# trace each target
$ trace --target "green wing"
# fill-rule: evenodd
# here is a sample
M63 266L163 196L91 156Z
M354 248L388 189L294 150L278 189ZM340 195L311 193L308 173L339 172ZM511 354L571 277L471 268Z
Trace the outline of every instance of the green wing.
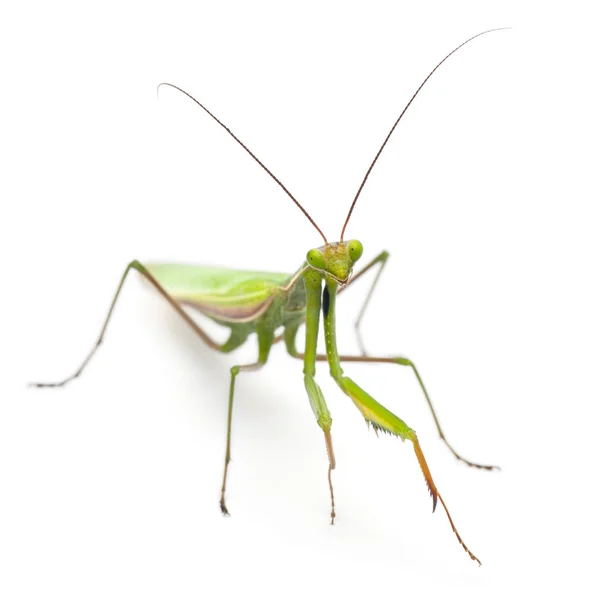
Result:
M269 305L275 291L285 285L292 278L290 274L257 271L246 271L217 267L175 264L144 264L146 268L158 282L174 299L183 304L191 306L217 321L234 323L251 321L264 312Z

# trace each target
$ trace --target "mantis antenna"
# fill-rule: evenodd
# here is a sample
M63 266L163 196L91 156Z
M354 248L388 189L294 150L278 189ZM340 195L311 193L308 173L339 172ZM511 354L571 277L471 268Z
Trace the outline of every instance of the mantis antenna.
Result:
M284 191L291 199L320 234L327 246L328 243L326 237L313 219L305 209L286 187L272 172L235 134L209 110L195 98L190 94L174 84L163 82L157 86L157 97L161 86L167 86L173 88L188 97L202 109L215 121L224 129L228 132L233 139L241 146Z
M343 241L345 230L353 211L357 201L370 174L392 134L400 121L415 98L430 78L445 61L457 51L468 43L477 38L491 32L510 29L508 26L503 28L497 28L484 31L466 40L449 53L437 64L427 76L420 85L404 108L392 127L378 151L368 169L360 185L349 210L340 235L340 240Z

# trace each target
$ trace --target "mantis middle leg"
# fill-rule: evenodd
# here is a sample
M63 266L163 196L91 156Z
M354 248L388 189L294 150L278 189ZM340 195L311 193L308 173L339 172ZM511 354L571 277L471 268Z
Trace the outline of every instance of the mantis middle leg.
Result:
M244 365L239 365L231 367L231 375L229 395L227 425L226 446L225 460L221 492L220 505L221 510L224 515L230 515L225 503L226 484L228 471L228 466L231 459L231 434L232 418L234 394L235 380L237 376L240 372L249 372L259 370L265 363L260 361L255 363Z

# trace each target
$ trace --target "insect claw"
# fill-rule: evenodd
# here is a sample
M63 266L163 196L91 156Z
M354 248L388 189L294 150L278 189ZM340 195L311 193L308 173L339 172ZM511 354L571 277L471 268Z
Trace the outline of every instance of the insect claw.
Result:
M231 516L227 508L223 499L220 502L220 506L222 514L225 516Z
M483 470L494 471L501 471L500 467L496 465L488 465L477 463L472 462L466 459L455 451L453 447L447 441L444 436L441 436L442 441L444 442L458 461L470 467Z

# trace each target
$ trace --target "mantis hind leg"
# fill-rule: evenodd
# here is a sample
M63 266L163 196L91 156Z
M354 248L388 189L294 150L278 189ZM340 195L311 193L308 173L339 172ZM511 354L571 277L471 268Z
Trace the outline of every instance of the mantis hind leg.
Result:
M93 347L82 363L74 373L64 379L57 382L45 383L32 383L31 386L36 387L60 387L79 377L93 357L103 340L107 328L126 279L128 274L132 270L138 271L148 282L154 286L157 290L169 303L175 310L202 339L208 345L215 350L228 351L232 349L228 343L221 345L216 342L198 326L195 322L185 311L177 301L173 298L168 293L139 261L133 260L127 267L121 278L111 304L100 333ZM239 346L243 341L237 340Z

